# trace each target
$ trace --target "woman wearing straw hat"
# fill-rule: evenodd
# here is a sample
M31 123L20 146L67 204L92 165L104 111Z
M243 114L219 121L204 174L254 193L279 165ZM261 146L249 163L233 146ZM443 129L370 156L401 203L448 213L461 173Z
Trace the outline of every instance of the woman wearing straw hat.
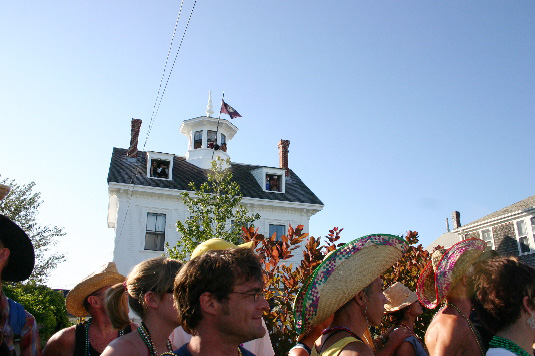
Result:
M486 354L488 356L512 356L517 355L524 356L533 355L533 345L535 341L535 269L513 257L500 257L478 262L474 266L473 277L467 285L472 295L471 299L484 325L495 333L490 342L490 347Z
M133 311L141 318L142 322L137 331L121 337L110 343L103 352L101 356L118 356L122 355L143 356L172 355L172 346L168 338L170 334L179 324L178 315L174 306L173 293L174 280L182 265L179 261L163 257L158 257L144 261L133 267L125 282L114 286L107 292L106 305L111 322L115 327L120 328L129 323L127 301Z
M484 347L473 324L469 319L471 304L466 287L468 279L467 275L472 265L482 254L486 246L485 241L478 239L466 239L455 244L447 250L442 249L433 252L431 260L423 270L417 283L417 295L420 302L429 309L433 309L444 302L444 306L435 315L426 332L425 339L426 346L431 356L440 355L456 355L463 356L484 355Z
M346 244L325 258L323 262L316 268L309 283L302 287L306 290L298 292L298 296L305 296L294 301L294 315L296 323L296 329L299 334L307 332L333 314L334 318L329 328L325 329L319 343L319 347L315 346L312 350L311 355L321 355L325 356L338 355L373 355L372 348L363 342L363 336L368 326L379 326L382 320L386 299L382 291L382 281L379 277L400 258L407 248L407 242L400 237L392 235L377 234L362 237Z
M411 336L407 337L397 348L395 354L397 356L429 356L424 344L414 332L414 325L417 317L423 313L422 308L415 293L401 283L396 282L384 291L386 297L388 302L385 306L385 310L391 317L397 327L404 328L410 332Z

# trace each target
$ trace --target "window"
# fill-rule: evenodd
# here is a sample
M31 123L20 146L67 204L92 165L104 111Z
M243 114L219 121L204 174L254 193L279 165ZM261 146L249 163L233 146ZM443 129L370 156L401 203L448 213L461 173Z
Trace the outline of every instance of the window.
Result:
M268 191L272 191L281 192L281 180L282 176L278 175L270 174L266 174L266 190Z
M481 231L481 236L484 241L485 241L488 248L491 249L493 248L493 241L491 231L490 229L486 229Z
M217 141L217 132L212 130L208 130L207 133L207 142L208 148L214 148L214 146Z
M164 250L165 239L165 235L166 215L157 213L147 213L147 219L145 241L145 250L162 251Z
M271 237L275 232L276 236L276 241L281 241L281 236L284 235L285 235L285 225L281 225L269 224L269 235L270 239Z
M521 254L530 252L529 239L526 224L524 220L520 220L516 222L518 240L520 245L520 252Z
M203 130L198 130L200 131L195 131L194 136L194 149L197 149L202 147L202 142Z
M227 151L226 136L223 134L221 134L221 146L220 146L222 151L225 152Z
M156 159L152 159L151 162L150 171L149 173L150 177L157 178L169 179L169 173L170 161L166 160Z

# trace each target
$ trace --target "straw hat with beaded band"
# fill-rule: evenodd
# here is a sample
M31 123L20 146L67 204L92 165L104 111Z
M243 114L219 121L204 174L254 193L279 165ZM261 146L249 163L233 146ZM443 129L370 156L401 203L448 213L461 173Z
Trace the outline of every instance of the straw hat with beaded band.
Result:
M96 291L107 286L112 286L118 283L122 283L125 281L125 277L118 272L115 262L110 262L102 266L99 269L88 276L74 287L68 294L66 298L66 308L69 313L77 317L83 317L89 315L89 313L84 306L84 302L87 297Z
M408 248L407 242L402 238L398 236L382 234L375 234L361 237L344 245L325 258L313 273L310 281L303 286L304 290L300 290L294 303L294 315L297 333L301 334L307 332L313 327L326 319L377 278L396 262Z
M431 260L426 266L421 274L417 284L417 295L420 302L428 309L433 309L443 302L451 288L461 279L464 274L470 267L484 252L486 244L483 240L477 239L467 239L457 243L448 249L440 249L433 252Z
M383 292L388 301L385 305L385 313L391 313L400 310L412 304L418 300L416 293L412 291L402 283L396 282L385 290Z

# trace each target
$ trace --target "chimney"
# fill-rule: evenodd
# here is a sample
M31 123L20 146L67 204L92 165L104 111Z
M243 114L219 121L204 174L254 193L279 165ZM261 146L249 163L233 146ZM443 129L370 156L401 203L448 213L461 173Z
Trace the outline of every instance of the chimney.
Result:
M278 145L279 151L279 166L280 168L284 168L286 171L284 176L289 177L288 162L288 156L290 141L288 140L283 140L281 139Z
M455 230L456 229L460 227L461 227L460 216L460 212L458 211L454 211L452 214L453 229Z
M140 129L142 122L142 120L132 118L131 123L131 134L130 147L127 152L127 157L133 158L137 158L138 154L137 143L138 145L138 140Z

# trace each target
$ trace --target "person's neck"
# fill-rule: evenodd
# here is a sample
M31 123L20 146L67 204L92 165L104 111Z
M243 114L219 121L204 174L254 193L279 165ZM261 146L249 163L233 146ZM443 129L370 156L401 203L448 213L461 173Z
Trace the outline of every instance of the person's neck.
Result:
M116 338L118 330L113 327L107 315L99 311L90 313L91 317L90 331L92 335L104 336L114 335Z
M158 316L152 313L148 313L143 321L149 333L156 352L158 354L169 351L167 347L167 342L170 335L173 331L178 325L161 320Z
M401 324L407 328L411 331L414 331L414 326L416 318L417 317L411 316L405 316L401 322Z
M189 343L188 348L190 352L193 356L202 356L206 355L221 356L233 356L239 354L238 348L242 343L212 330L207 330L200 325L196 331L196 335L192 337Z
M530 354L532 354L533 350L533 346L535 335L535 331L528 326L527 322L522 315L514 324L496 333L496 335L507 339L513 342L519 346Z
M342 313L336 314L329 328L342 327L346 327L350 329L354 333L362 339L364 333L369 326L368 321L360 309L361 308L356 308Z
M469 299L465 297L448 297L446 300L447 304L452 304L456 306L464 316L468 318L471 310L471 303Z

